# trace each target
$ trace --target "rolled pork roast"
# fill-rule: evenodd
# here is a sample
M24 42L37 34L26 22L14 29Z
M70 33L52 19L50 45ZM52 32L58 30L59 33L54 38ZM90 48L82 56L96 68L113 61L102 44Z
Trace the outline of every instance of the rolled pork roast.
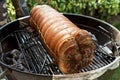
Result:
M81 71L79 70L87 66L92 62L94 54L96 47L93 40L92 39L90 34L87 30L81 29L79 28L68 19L62 14L57 11L48 5L38 5L34 7L33 8L30 13L30 25L34 27L39 34L45 47L49 54L54 60L58 66L61 71L61 72L66 73L77 73Z

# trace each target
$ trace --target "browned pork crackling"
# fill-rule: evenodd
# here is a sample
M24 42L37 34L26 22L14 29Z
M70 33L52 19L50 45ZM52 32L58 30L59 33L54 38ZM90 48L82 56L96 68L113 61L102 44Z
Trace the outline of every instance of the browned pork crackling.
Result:
M96 48L96 47L91 37L91 36L88 31L84 30L79 28L68 19L62 14L57 11L51 7L47 5L37 5L39 6L35 6L31 11L30 16L30 23L32 27L33 25L38 32L46 48L46 49L52 58L54 59L58 66L61 71L61 72L66 73L78 73L82 68L87 66L92 62L94 54L93 56L93 54Z

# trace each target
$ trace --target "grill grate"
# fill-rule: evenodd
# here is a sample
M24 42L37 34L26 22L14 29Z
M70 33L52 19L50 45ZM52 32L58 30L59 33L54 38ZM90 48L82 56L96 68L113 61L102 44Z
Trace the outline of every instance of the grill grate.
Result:
M34 31L30 32L27 28L23 28L23 29L18 30L14 32L11 34L10 35L14 36L16 38L19 48L18 50L21 52L20 59L22 61L21 65L25 67L25 69L21 69L19 67L16 67L14 68L19 69L23 71L26 71L31 73L44 74L50 75L55 74L62 74L58 68L58 66L54 64L54 60L48 55L46 50L44 48L41 42L39 35ZM108 54L104 54L103 55L104 51L102 51L98 48L99 49L95 51L94 56L93 62L88 66L87 67L80 70L81 72L85 72L97 69L106 65L110 64L115 58L107 55ZM18 62L17 65L19 64Z
M46 74L50 75L53 74L59 74L61 73L58 68L57 65L54 64L53 62L54 62L50 56L49 56L41 43L40 39L37 33L33 32L34 33L28 32L25 30L18 30L20 31L16 31L14 34L17 39L20 49L22 52L24 56L24 59L27 65L26 65L28 69L29 73L30 72L32 71L33 73Z

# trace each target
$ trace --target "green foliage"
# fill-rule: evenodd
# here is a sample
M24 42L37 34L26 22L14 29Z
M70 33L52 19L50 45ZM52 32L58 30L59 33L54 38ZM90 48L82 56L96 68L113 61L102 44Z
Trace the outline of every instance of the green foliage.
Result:
M12 4L11 0L6 0L7 9L9 18L12 20L16 19L15 18L15 10L13 5Z
M101 16L102 19L106 18L107 19L111 17L113 15L117 15L120 11L119 7L120 9L120 0L101 0L101 2L99 2L99 7L98 5L99 13L99 14L103 14Z
M100 19L107 20L113 16L118 14L119 12L120 14L120 0L26 0L27 4L29 8L30 11L34 6L35 6L39 4L46 4L50 5L54 8L60 12L65 13L69 13L82 14L95 17ZM14 19L14 17L15 13L14 8L11 3L11 0L7 0L8 10L8 12L11 18Z
M67 13L73 13L82 14L95 17L106 20L113 16L113 15L117 15L120 11L120 0L36 0L41 4L46 4L50 5L60 12Z

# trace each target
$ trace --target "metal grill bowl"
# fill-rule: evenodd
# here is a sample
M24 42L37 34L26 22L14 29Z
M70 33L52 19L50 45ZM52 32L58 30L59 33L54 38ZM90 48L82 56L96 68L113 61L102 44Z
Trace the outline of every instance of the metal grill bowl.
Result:
M48 71L44 72L40 73L40 71L36 71L30 72L24 71L14 68L14 67L4 63L1 58L0 63L1 65L5 71L6 73L6 69L10 71L10 75L14 75L14 77L18 80L57 80L90 80L97 79L101 78L103 74L106 75L106 73L112 71L118 67L119 66L120 56L119 52L120 38L119 40L120 33L116 28L108 23L95 18L83 15L67 14L63 14L70 20L79 27L87 30L96 36L97 40L97 44L103 46L109 43L110 42L114 42L114 47L111 54L107 53L97 53L97 50L93 61L87 68L81 70L81 73L69 74L63 74L58 70L60 69L54 69L57 68L56 66L50 67L50 69L45 68ZM28 37L30 42L32 40L33 40L34 44L38 46L42 46L40 42L40 40L38 36L36 39L36 33L34 33L34 35L29 32L26 31L26 26L30 26L29 23L29 16L25 16L27 17L23 17L9 23L1 27L0 28L0 55L14 49L19 49L21 53L26 53L25 55L28 54L27 56L23 56L26 58L29 57L29 54L25 52L23 51L30 50L33 48L29 47L29 49L26 48L26 44L24 46L24 43L27 43L28 39L27 39ZM43 58L45 59L46 57L48 58L50 58L50 56L46 54L47 53L44 49L43 47L41 50L40 48L41 53L45 53L47 56ZM47 63L44 64L48 64L50 63L52 59L48 59ZM33 36L34 40L29 37L28 35L29 35ZM18 36L16 35L22 35L19 37L15 37L13 36ZM21 44L21 41L23 46L22 47L18 44ZM50 73L46 72L49 71L49 70L51 71ZM107 79L105 76L104 78L107 80ZM33 52L35 51L31 51L31 53ZM42 71L44 69L43 67ZM40 70L42 67L39 69ZM55 72L53 71L56 70ZM31 44L33 44L32 42ZM36 47L35 49L37 49ZM30 46L30 43L29 45ZM99 49L98 50L99 52ZM96 60L97 59L99 60ZM105 60L102 60L103 59ZM52 69L54 70L51 70Z

